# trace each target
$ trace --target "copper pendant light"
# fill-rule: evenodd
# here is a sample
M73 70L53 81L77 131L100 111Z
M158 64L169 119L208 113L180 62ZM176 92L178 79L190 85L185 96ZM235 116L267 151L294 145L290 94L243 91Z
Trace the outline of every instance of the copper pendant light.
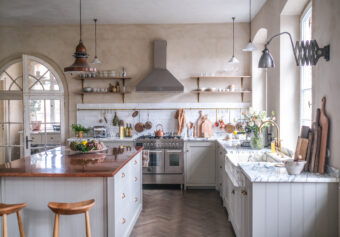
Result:
M64 72L75 73L92 72L96 72L96 68L90 66L87 61L88 55L86 51L86 47L84 45L82 41L82 21L81 23L82 17L82 9L81 0L80 1L80 38L79 43L76 48L76 51L73 56L75 57L75 61L74 62L71 66L67 67L64 68Z

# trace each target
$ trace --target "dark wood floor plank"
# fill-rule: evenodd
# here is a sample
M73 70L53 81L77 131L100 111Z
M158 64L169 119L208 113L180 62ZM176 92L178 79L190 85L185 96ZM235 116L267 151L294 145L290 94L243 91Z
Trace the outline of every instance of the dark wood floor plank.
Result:
M190 190L183 192L179 190L151 190L145 189L143 196L143 210L131 234L131 237L218 237L235 237L231 224L228 220L227 214L224 209L220 198L217 192L213 190Z

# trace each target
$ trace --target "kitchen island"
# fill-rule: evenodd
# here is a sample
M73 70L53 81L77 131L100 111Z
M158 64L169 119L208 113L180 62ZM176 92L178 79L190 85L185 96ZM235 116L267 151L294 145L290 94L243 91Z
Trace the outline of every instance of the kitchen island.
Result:
M53 232L54 215L47 206L49 202L74 202L91 199L95 199L96 203L90 211L91 228L93 236L116 236L121 237L129 235L142 209L142 158L141 154L142 148L110 148L107 153L85 154L72 155L65 147L60 147L11 162L0 166L0 187L1 193L0 202L7 203L20 203L25 202L29 205L23 209L22 213L25 232L27 237L51 236ZM60 223L60 236L68 237L75 236L85 236L85 223L83 215L75 215L73 216L61 216ZM9 236L19 236L15 215L9 215L8 220Z

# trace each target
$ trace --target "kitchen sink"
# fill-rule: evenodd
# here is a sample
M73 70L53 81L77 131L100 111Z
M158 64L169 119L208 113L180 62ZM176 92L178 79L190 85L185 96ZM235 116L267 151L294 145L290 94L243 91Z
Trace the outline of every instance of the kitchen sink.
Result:
M260 150L260 151L240 149L236 149L231 151L229 150L226 155L225 160L225 169L232 182L235 187L244 185L244 177L239 167L239 163L255 163L264 162L277 163L281 163L287 160L291 160L292 158L285 155L281 156L276 153L272 153L268 150Z

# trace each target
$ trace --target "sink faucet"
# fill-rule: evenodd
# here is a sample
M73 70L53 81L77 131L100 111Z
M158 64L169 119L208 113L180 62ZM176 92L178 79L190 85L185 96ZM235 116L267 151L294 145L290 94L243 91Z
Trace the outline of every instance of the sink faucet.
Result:
M277 123L271 120L267 121L266 121L261 124L259 128L259 132L261 135L261 131L264 125L269 123L270 124L274 125L277 131L277 138L275 138L275 145L279 150L280 154L282 151L281 142L280 135L280 131L279 127Z

